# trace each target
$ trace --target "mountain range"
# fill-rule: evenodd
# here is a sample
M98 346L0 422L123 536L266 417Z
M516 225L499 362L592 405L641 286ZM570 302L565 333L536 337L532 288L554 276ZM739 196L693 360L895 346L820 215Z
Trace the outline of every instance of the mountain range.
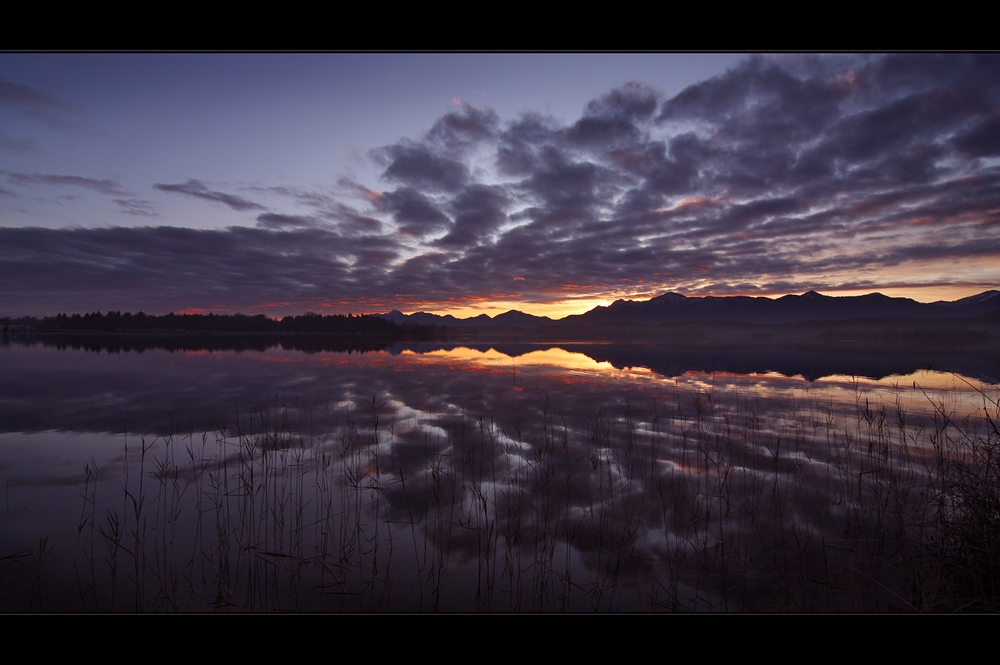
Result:
M1000 290L989 290L979 294L954 301L922 303L909 298L895 298L876 293L859 296L828 296L812 291L799 295L788 295L778 298L739 296L721 296L689 297L671 291L645 301L618 300L607 306L599 306L585 313L554 320L513 310L491 317L485 314L465 319L422 312L406 315L398 310L376 315L394 322L481 328L524 328L555 324L599 325L618 324L643 324L650 325L679 322L704 322L762 324L775 324L872 319L924 319L949 320L976 317L1000 311Z

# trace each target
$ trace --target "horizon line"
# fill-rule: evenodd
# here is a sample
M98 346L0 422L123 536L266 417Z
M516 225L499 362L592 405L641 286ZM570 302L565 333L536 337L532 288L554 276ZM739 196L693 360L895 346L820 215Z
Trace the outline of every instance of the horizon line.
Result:
M617 302L646 302L665 295L674 294L686 299L727 298L751 298L775 301L788 297L801 297L813 293L828 298L853 298L880 295L889 298L914 301L921 304L952 303L993 292L1000 292L1000 287L984 289L985 290L953 300L920 301L908 296L891 296L878 291L874 291L844 295L829 295L813 289L800 293L786 293L779 295L724 294L688 295L675 291L666 291L647 298L618 298L605 305L597 305L581 312L566 314L558 318L545 315L532 314L521 309L512 308L500 311L492 315L484 311L464 317L456 316L451 311L473 309L469 307L436 308L438 311L421 309L406 312L398 308L381 311L316 312L312 308L298 313L290 313L274 316L262 312L250 313L194 307L190 307L161 314L153 314L141 309L134 313L127 311L122 314L136 315L141 313L147 316L192 315L241 316L254 317L262 315L269 319L279 321L285 317L302 316L311 313L326 316L366 315L373 316L384 316L396 311L405 316L424 314L442 317L450 316L461 322L485 316L491 320L508 313L517 313L538 318L546 318L554 322L585 314L600 308L605 308ZM98 310L68 314L64 311L40 317L29 315L0 317L4 319L43 318L53 317L63 314L69 316L102 313ZM858 289L843 289L849 292L862 291ZM113 311L122 312L108 308L103 315ZM901 287L887 287L886 290L894 290Z

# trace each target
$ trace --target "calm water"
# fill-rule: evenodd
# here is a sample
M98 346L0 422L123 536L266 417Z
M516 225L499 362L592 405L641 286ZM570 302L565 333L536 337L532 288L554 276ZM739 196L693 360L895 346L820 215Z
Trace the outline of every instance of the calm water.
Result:
M276 347L238 350L93 350L10 343L0 348L0 482L5 496L0 526L0 610L246 610L419 611L908 610L927 600L919 562L943 458L959 456L962 443L985 435L984 408L996 394L996 366L976 359L935 359L931 370L918 358L813 354L782 350L709 352L598 345L394 348L365 352L304 352Z

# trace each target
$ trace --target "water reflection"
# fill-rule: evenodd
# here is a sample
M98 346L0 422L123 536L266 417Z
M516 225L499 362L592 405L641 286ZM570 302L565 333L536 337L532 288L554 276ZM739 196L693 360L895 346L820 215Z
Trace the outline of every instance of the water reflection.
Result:
M4 609L619 610L883 610L933 606L915 532L932 525L934 483L967 440L990 440L983 409L995 389L967 376L918 369L886 380L834 373L812 381L774 371L657 371L670 352L605 346L484 348L416 346L362 353L300 352L274 346L265 349L96 353L34 344L0 349L6 379L0 387L0 454L7 505L0 555L28 581L50 574L40 586L5 573Z
M472 359L478 351L486 358L515 358L539 352L561 354L565 352L582 354L598 363L607 363L616 368L632 367L649 369L665 376L677 376L692 371L746 374L774 372L813 380L835 374L882 378L894 375L906 375L921 369L932 369L946 373L955 372L989 383L1000 382L1000 352L990 344L962 344L958 333L956 338L947 338L937 344L881 344L867 346L856 343L825 339L809 342L727 342L711 338L695 339L691 345L667 344L618 344L603 342L509 342L486 344L447 345L438 343L382 344L318 335L293 334L279 335L111 335L89 334L61 335L3 335L3 347L38 346L113 354L159 350L194 352L292 350L311 354L329 352L353 354L384 351L394 355L402 353L444 353ZM554 364L563 364L570 359L563 360L553 359Z

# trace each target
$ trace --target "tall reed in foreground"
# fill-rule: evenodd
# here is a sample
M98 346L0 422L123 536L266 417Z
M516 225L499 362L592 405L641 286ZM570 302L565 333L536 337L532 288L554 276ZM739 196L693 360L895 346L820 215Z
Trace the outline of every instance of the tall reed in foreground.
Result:
M938 519L933 536L935 553L954 588L955 597L949 605L957 609L992 611L1000 610L1000 428L1000 400L979 389L983 404L982 416L985 421L985 434L978 433L966 425L948 428L952 424L949 412L943 404L935 403L935 423L940 425L935 437L935 445L955 452L947 456L936 487Z
M76 554L78 601L60 608L42 604L47 546L9 563L31 568L38 602L26 609L284 611L901 611L996 610L1000 576L1000 403L983 390L979 415L958 419L948 405L926 398L927 414L904 406L921 389L895 386L889 395L869 393L857 384L852 410L804 397L792 407L770 403L762 392L709 386L593 404L586 419L574 421L542 392L512 391L508 417L462 413L400 417L400 404L372 395L344 407L330 431L314 433L305 424L309 415L277 402L242 413L218 430L128 444L120 482L106 479L108 469L87 464Z

